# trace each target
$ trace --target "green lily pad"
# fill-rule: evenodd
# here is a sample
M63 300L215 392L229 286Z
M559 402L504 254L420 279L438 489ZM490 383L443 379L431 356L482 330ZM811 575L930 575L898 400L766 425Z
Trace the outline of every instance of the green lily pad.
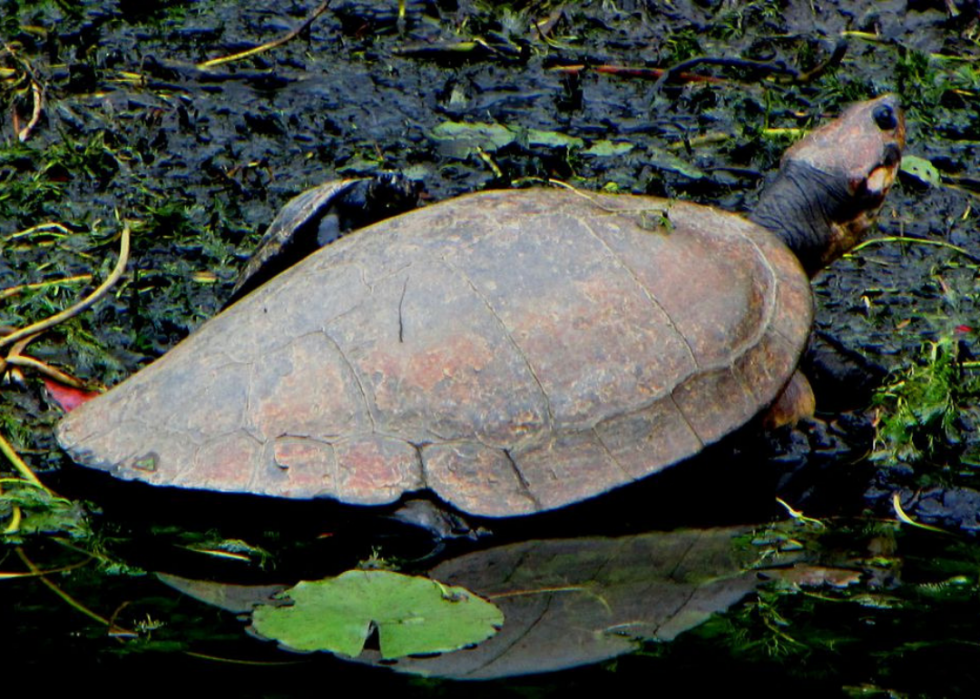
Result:
M377 629L381 654L385 659L450 651L478 643L494 635L503 623L503 615L497 607L463 588L445 586L429 578L408 576L388 571L368 571L352 570L337 577L318 581L304 581L284 593L295 604L287 607L258 607L253 614L253 626L258 633L294 649L307 651L324 650L353 657L360 654L368 637Z

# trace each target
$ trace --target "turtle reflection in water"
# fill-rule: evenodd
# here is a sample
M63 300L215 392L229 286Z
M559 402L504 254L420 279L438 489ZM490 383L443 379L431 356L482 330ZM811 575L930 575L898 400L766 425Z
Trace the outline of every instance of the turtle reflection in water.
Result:
M896 175L906 132L897 98L886 96L855 105L789 149L779 174L748 219L705 206L641 196L612 196L556 189L490 191L464 196L379 222L324 247L231 306L158 361L105 394L72 412L59 427L59 443L81 464L156 484L297 498L331 497L352 504L390 504L407 492L427 489L466 513L498 517L555 509L635 481L696 454L788 395L808 396L806 380L793 378L811 327L813 303L808 277L854 245L865 234Z

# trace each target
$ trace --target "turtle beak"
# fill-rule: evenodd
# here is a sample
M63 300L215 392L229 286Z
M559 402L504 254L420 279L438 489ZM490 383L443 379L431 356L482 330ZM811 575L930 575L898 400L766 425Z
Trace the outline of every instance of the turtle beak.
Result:
M863 181L867 195L873 197L879 197L883 200L896 179L901 160L901 151L895 143L886 144L883 161L875 168L871 172Z
M875 100L859 105L860 118L864 119L867 124L867 130L869 134L876 128L880 135L880 157L876 165L868 172L859 176L856 183L860 186L863 181L864 195L874 198L878 197L883 200L896 178L900 166L902 150L905 144L905 119L897 97L893 95L886 95Z

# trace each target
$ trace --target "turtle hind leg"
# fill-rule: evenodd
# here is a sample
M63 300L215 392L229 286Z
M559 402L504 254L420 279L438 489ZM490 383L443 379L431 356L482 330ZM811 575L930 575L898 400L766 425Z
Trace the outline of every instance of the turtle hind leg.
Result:
M816 403L814 393L807 378L798 370L792 376L763 418L763 424L766 429L774 429L786 425L794 425L801 419L812 417L815 411Z

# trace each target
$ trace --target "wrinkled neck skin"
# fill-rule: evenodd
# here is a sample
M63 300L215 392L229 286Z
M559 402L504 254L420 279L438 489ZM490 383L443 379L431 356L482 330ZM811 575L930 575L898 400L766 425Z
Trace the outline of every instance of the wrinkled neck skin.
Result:
M810 277L859 242L873 219L880 201L876 204L851 192L840 176L818 170L807 163L789 162L784 165L776 179L763 193L755 210L750 214L749 219L773 232L794 252Z

